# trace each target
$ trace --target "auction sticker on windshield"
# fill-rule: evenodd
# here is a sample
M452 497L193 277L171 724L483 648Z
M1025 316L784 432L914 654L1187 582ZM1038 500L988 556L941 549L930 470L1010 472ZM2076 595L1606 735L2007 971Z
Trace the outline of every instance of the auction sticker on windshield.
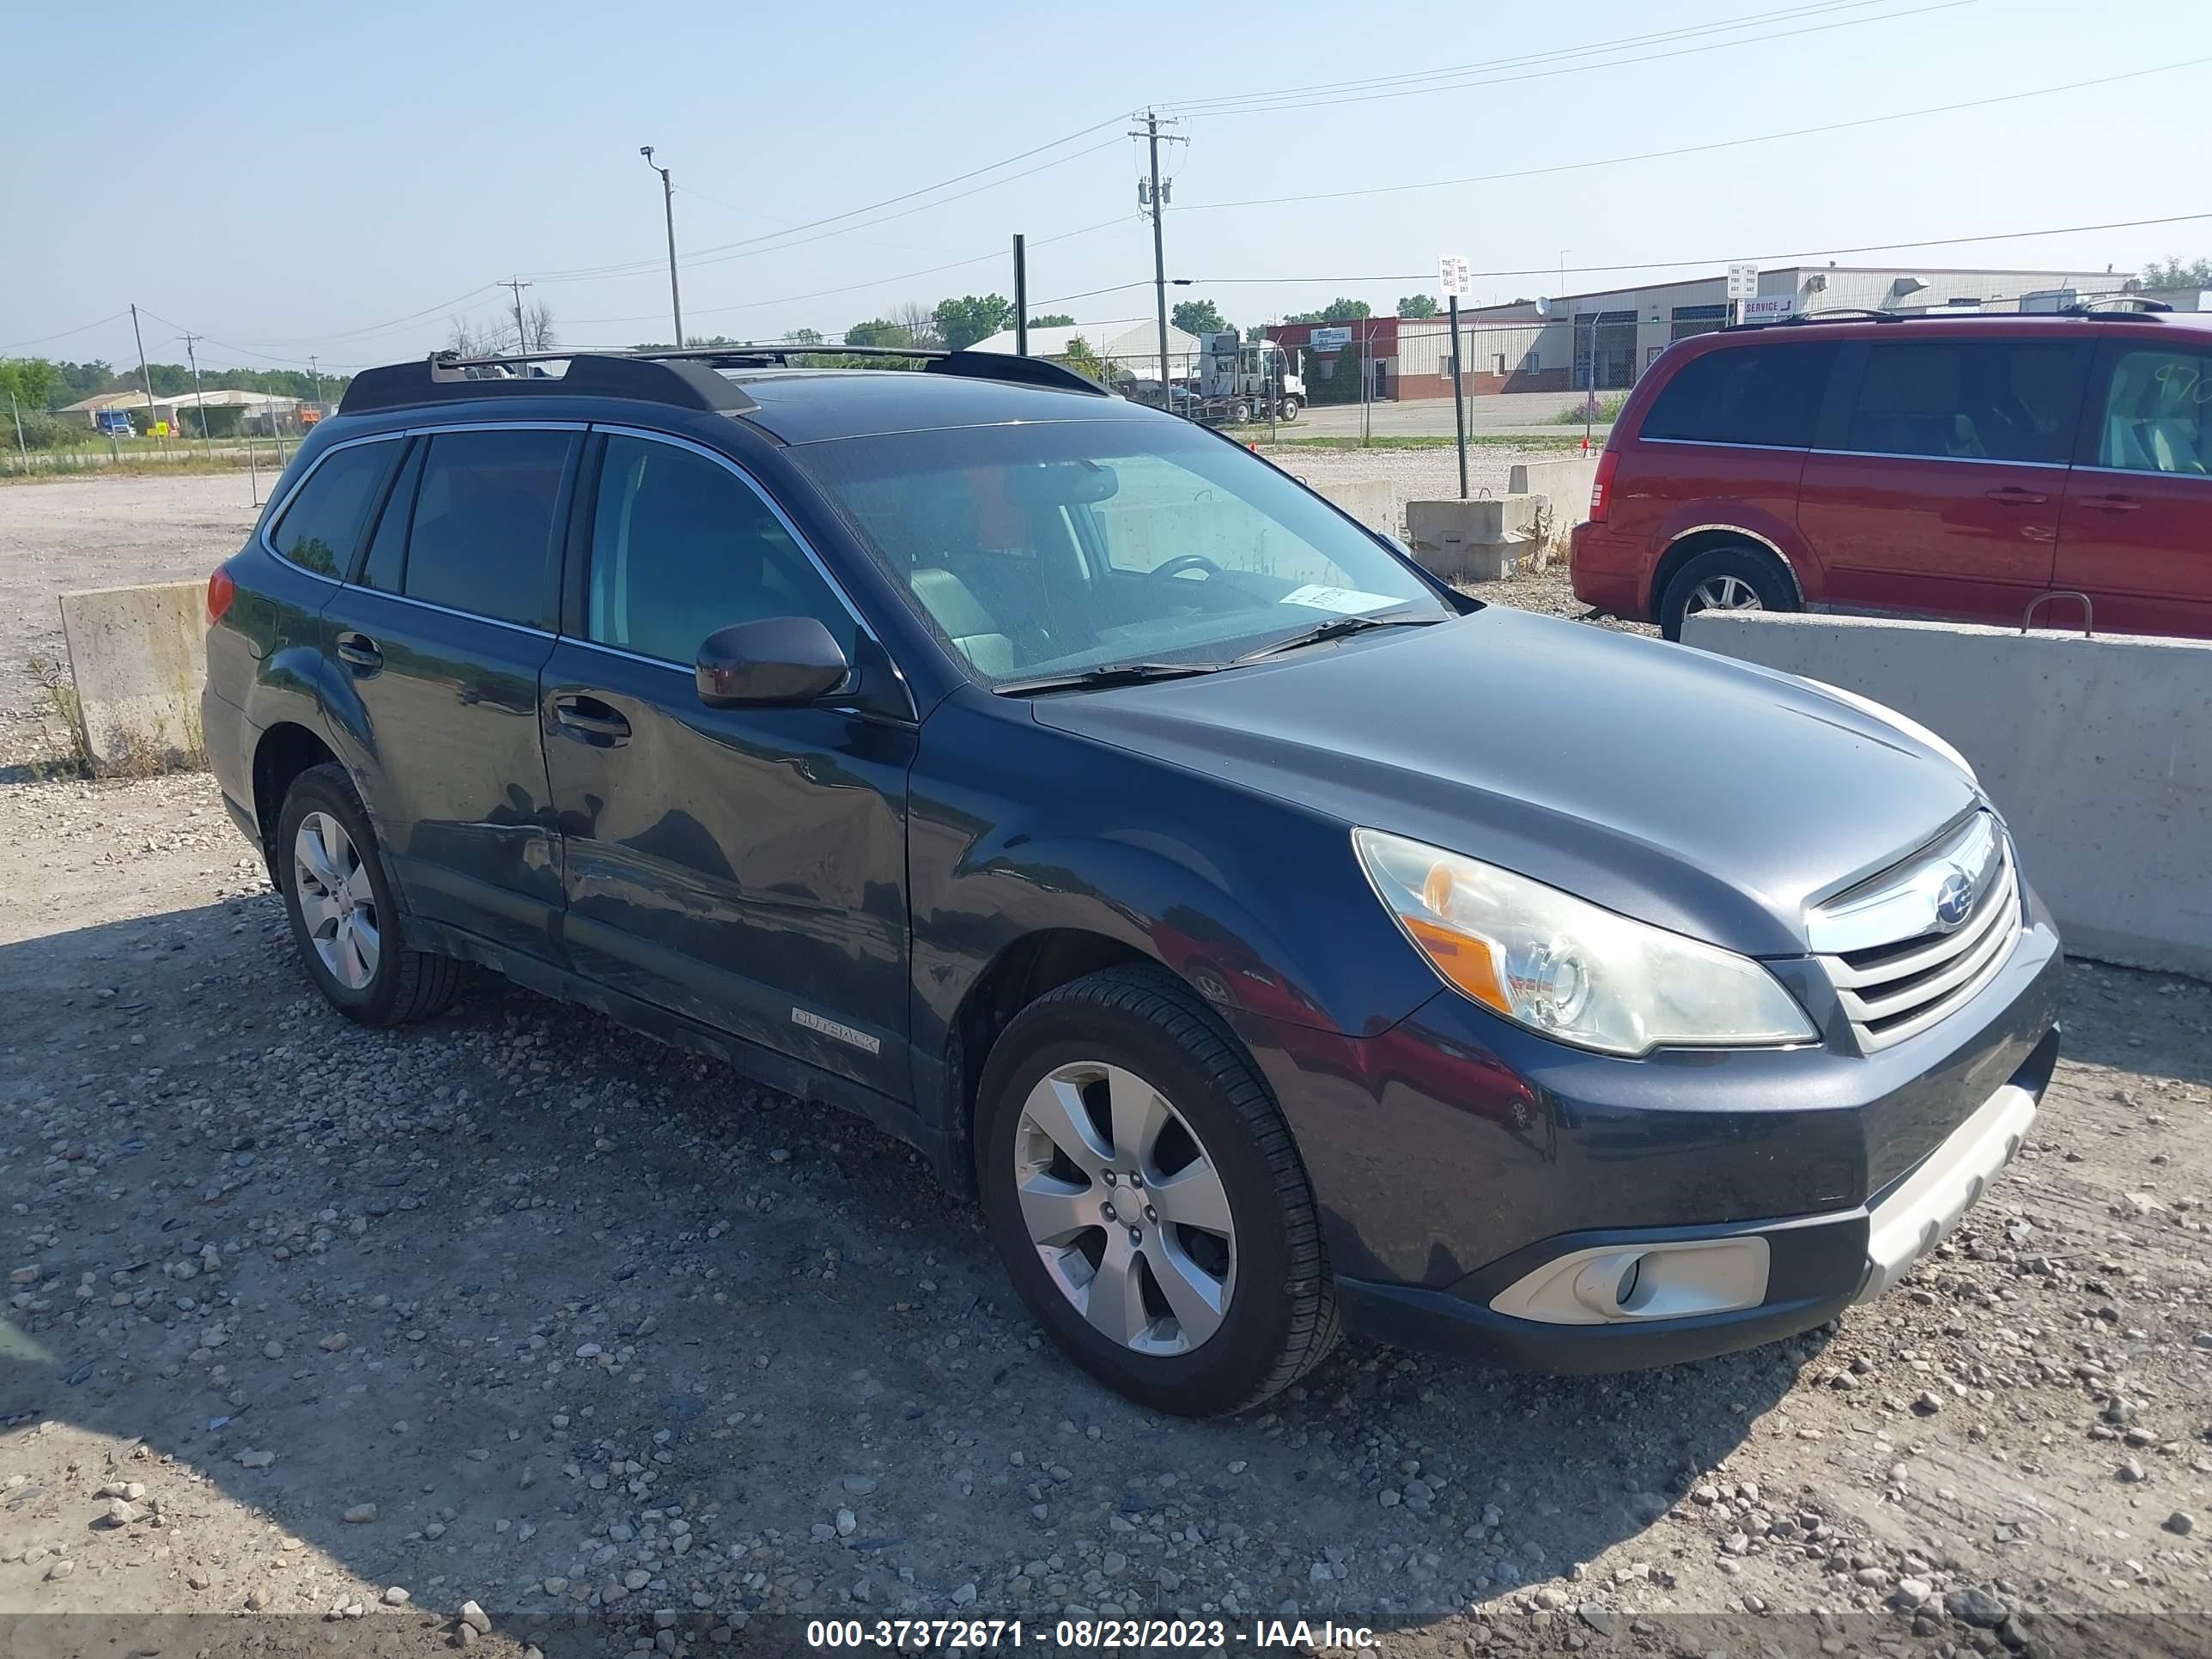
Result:
M1341 614L1356 615L1389 608L1404 602L1393 597L1345 588L1309 584L1284 595L1279 603L1302 605Z

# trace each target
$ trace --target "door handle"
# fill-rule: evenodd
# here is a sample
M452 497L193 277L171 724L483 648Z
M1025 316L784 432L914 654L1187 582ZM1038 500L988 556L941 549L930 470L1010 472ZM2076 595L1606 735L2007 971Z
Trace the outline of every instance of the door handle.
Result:
M384 656L375 641L368 636L357 631L348 630L338 633L335 644L336 653L341 660L354 667L373 672L384 665Z
M2142 505L2138 500L2117 494L2081 497L2081 504L2092 510L2114 514L2123 514L2138 510Z
M594 698L579 696L562 696L554 700L555 720L559 726L583 740L609 746L627 743L632 733L629 721L615 709Z
M2002 505L2018 506L2046 504L2050 498L2046 494L2033 491L2016 486L2007 486L1985 491L1988 499Z

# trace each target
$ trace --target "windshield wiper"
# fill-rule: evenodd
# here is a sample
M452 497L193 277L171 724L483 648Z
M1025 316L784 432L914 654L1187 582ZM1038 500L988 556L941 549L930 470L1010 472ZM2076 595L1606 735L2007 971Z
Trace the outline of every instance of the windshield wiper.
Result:
M1384 617L1353 615L1339 617L1298 635L1260 648L1234 659L1236 665L1259 660L1306 646L1334 640L1371 629L1407 626L1428 626L1448 618L1420 616Z
M1162 662L1134 661L1103 665L1066 673L1000 683L991 689L999 695L1025 696L1068 690L1091 690L1212 673L1231 665L1214 662Z

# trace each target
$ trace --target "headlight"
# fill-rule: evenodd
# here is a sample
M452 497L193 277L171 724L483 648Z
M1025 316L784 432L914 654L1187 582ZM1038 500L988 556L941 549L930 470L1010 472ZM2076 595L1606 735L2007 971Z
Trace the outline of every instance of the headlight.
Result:
M1748 1046L1813 1041L1819 1036L1802 1008L1767 969L1749 958L1611 912L1504 869L1404 837L1358 828L1353 842L1371 883L1411 941L1447 982L1488 1008L1537 1033L1609 1054L1639 1055L1665 1045Z

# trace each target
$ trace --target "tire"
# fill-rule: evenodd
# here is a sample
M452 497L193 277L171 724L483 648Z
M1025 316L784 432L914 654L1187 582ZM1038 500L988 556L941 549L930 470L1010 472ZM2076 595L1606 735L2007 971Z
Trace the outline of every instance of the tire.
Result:
M1786 570L1771 553L1750 543L1730 543L1696 554L1670 579L1660 600L1658 620L1663 638L1680 641L1686 615L1705 609L1763 610L1771 611L1796 611L1801 608L1796 591Z
M1150 1408L1194 1418L1240 1412L1296 1381L1328 1353L1340 1334L1336 1299L1312 1193L1289 1129L1261 1074L1218 1018L1180 981L1158 969L1125 966L1091 975L1050 992L1018 1013L992 1048L980 1082L975 1156L986 1226L1024 1302L1064 1352L1099 1382ZM1115 1120L1152 1124L1158 1133L1114 1135ZM1191 1215L1225 1223L1226 1231L1182 1224ZM1088 1132L1085 1165L1065 1151Z
M453 958L408 947L401 914L369 820L349 777L341 764L328 762L301 773L287 793L279 815L274 855L293 936L307 976L336 1010L362 1024L387 1028L430 1018L449 1008L462 989L463 964ZM313 845L320 850L320 873L307 861L302 836L313 819ZM345 878L341 884L325 880L331 873Z
M1281 403L1279 419L1285 423L1293 423L1298 419L1304 405L1298 397L1285 397Z

